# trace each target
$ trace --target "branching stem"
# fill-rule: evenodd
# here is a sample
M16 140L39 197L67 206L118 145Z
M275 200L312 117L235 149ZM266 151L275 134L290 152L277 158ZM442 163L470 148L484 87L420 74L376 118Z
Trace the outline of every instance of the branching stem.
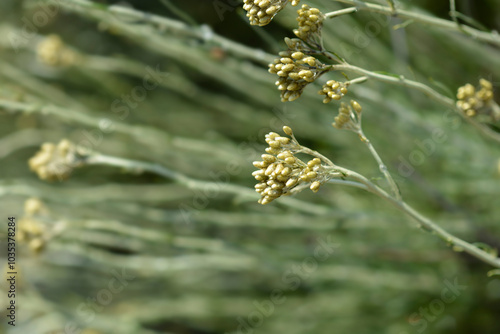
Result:
M383 14L389 16L393 16L430 26L434 26L440 28L460 32L480 41L494 44L500 47L500 35L495 32L484 32L471 27L458 24L453 21L442 19L419 13L389 7L357 0L333 0L335 1L354 6L356 6L359 11L368 11Z
M422 228L436 235L446 242L449 245L464 251L474 257L497 268L500 268L500 259L493 255L457 237L451 234L440 227L431 220L421 214L405 202L389 195L389 194L379 187L374 184L362 175L347 169L337 166L334 172L339 172L351 178L357 182L366 186L366 190L384 199L403 212L416 220ZM350 184L345 183L346 185L355 186ZM357 184L356 188L360 188Z

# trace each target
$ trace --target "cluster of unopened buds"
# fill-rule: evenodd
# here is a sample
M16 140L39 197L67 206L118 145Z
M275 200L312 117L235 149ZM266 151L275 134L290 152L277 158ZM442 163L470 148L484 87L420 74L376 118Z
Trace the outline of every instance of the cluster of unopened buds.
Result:
M357 132L360 130L361 124L361 115L362 109L361 105L357 102L353 100L350 101L350 106L342 102L339 110L339 114L335 118L332 124L335 128L349 130Z
M266 141L269 146L266 150L267 154L261 155L262 161L256 161L252 164L259 169L252 174L259 183L255 186L256 191L261 194L261 198L258 203L265 205L282 196L297 192L308 186L313 192L317 192L320 186L329 179L329 175L323 166L320 158L314 158L305 163L294 155L301 151L301 145L294 139L291 128L285 126L283 129L286 134L292 137L292 138L280 136L278 133L272 132L266 135Z
M348 92L347 88L350 84L348 83L339 82L334 80L329 80L323 85L322 89L318 93L321 95L325 95L325 97L323 101L324 103L328 103L332 101L333 100L339 100Z
M40 199L36 198L28 198L24 204L24 215L19 221L18 237L19 241L27 244L30 250L36 254L40 253L46 246L49 241L61 233L65 229L66 225L64 222L56 218L48 209Z
M313 56L309 56L300 51L287 50L279 53L280 58L275 59L274 63L269 65L269 72L278 75L279 79L275 82L281 92L281 99L283 102L288 101L292 101L300 97L305 87L310 83L315 81L320 76L327 71L327 67L314 57Z
M243 7L247 12L246 16L249 18L251 24L254 25L264 26L271 22L274 16L286 6L290 2L294 6L299 4L300 0L244 0L244 4Z
M485 79L480 79L480 86L478 90L471 84L467 84L459 88L457 94L458 102L457 100L457 105L467 116L472 117L482 114L490 115L496 120L500 119L498 108L493 108L495 104L493 100L494 95L493 92L493 88L491 82Z
M318 8L312 8L309 6L304 4L301 9L298 10L298 15L297 19L298 23L298 29L293 30L294 34L299 38L305 41L316 43L321 39L321 34L322 24L325 17Z
M37 45L37 55L39 60L43 63L50 66L59 66L59 67L75 65L80 61L81 55L65 46L64 43L59 36L55 35L49 35Z
M40 200L35 198L31 198L26 201L24 207L24 217L20 219L18 237L20 242L26 242L31 250L36 253L40 252L44 246L45 242L44 236L46 232L46 229L44 224L40 218L47 215L48 211Z
M82 155L78 154L75 145L66 139L62 139L57 145L52 143L46 143L42 144L41 149L36 155L30 158L28 162L31 170L37 173L40 179L52 181L57 180L64 180L68 178L74 168L81 166L83 162Z

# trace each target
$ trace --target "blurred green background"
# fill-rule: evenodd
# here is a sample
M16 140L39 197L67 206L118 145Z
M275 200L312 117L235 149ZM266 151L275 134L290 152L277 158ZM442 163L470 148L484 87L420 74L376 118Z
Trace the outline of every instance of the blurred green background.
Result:
M17 326L6 325L7 284L2 283L0 332L25 334L58 333L188 333L192 334L241 333L488 333L500 333L500 279L485 276L490 267L448 248L437 238L418 229L412 220L363 190L329 185L314 194L308 190L298 194L296 204L280 199L265 207L256 203L257 196L225 192L229 184L253 190L252 163L265 150L264 135L289 124L301 143L330 157L334 162L373 178L380 178L375 162L354 134L333 129L331 123L338 111L335 102L324 106L317 92L326 79L344 79L340 73L330 73L306 88L300 100L281 104L274 76L267 72L267 62L284 47L283 37L292 37L297 8L288 6L266 27L250 27L239 1L96 1L92 8L61 0L48 8L44 1L1 0L0 5L0 201L2 268L6 262L7 216L35 221L43 230L44 247L36 253L28 243L18 241ZM407 202L449 231L466 240L500 247L500 157L498 145L482 136L460 118L418 92L371 80L350 88L347 99L354 98L363 105L365 131L393 173ZM456 33L414 23L396 31L390 27L403 22L393 17L384 27L385 16L359 13L326 21L323 32L326 48L345 57L351 64L375 71L393 72L425 83L451 98L458 87L487 77L497 89L500 79L499 49ZM92 143L92 149L107 155L161 164L194 179L212 182L211 186L193 190L150 173L131 174L108 165L78 168L66 182L41 182L26 164L44 142L57 142L64 138ZM36 46L52 33L84 57L80 63L68 66L50 66L37 59ZM500 3L496 1L457 1L457 9L492 30L500 30ZM449 1L395 1L399 7L448 19ZM153 68L164 74L161 85L129 103L125 102ZM362 49L356 45L358 33L365 31L368 22L378 22L380 30ZM39 198L45 209L28 219L24 203L28 198ZM346 7L334 1L301 1L327 12ZM120 15L106 9L109 4L140 10L140 17ZM414 154L425 157L407 173L402 164ZM438 144L429 140L436 129L444 131L446 140ZM51 8L58 11L45 22L40 15ZM60 114L43 113L44 106L57 106ZM25 112L5 106L12 102L27 106ZM169 24L155 21L149 13L170 19ZM103 121L114 126L113 131L98 130ZM41 24L30 30L34 18ZM221 37L238 43L229 45Z

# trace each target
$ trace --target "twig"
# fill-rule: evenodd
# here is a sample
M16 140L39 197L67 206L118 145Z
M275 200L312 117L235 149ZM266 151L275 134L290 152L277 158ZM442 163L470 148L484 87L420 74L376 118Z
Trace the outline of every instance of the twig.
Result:
M343 15L355 12L358 10L357 7L350 7L345 9L339 10L325 14L325 18L328 19Z
M374 72L355 66L345 63L343 64L335 65L331 65L331 70L349 71L367 76L368 77L384 82L394 84L405 87L410 87L423 93L427 96L454 111L470 124L480 131L485 136L500 143L500 134L491 129L486 125L480 123L474 119L463 114L463 112L455 105L455 101L439 93L425 84L407 79L403 76L397 77Z
M150 145L153 142L159 142L164 144L163 150L167 149L167 147L178 148L185 150L191 150L203 153L211 152L216 156L226 159L229 157L235 158L232 153L222 149L218 149L213 145L201 140L169 135L166 131L146 126L131 125L115 120L113 122L113 131L135 138L138 142ZM0 99L0 107L10 112L38 113L44 115L54 115L62 120L74 122L84 125L94 127L99 129L100 123L100 119L82 112L50 105L38 105L30 103L12 101Z
M448 30L463 32L475 39L500 46L500 35L495 32L484 32L468 26L458 25L452 21L441 19L426 15L409 11L388 7L356 0L333 0L335 1L347 4L352 6L353 5L357 6L358 10L378 13L390 16L393 16L429 25Z
M339 172L366 186L366 190L384 199L403 212L415 219L420 224L422 228L435 234L451 246L457 247L476 258L495 267L500 268L500 259L485 251L449 233L437 225L428 218L422 215L406 203L391 196L382 189L371 182L363 176L350 170L337 166L334 172Z
M359 127L358 134L362 142L365 143L378 165L380 171L384 176L388 183L396 199L400 201L402 200L401 192L400 192L399 188L389 172L387 167L384 163L380 156L370 141L365 135L361 127Z
M242 197L247 197L255 200L260 196L255 192L245 187L240 186L228 183L220 184L222 183L212 182L194 179L172 170L158 164L140 161L131 160L94 153L84 161L90 165L105 165L123 168L132 172L150 172L164 177L164 178L172 180L193 190L215 189L219 189L220 193L236 195ZM290 197L280 201L286 206L291 207L300 211L317 214L328 214L331 209L317 205L305 202Z
M149 13L145 13L134 9L122 6L96 6L94 2L83 0L68 0L64 1L56 0L43 0L46 2L62 6L69 10L89 14L93 12L109 13L142 21L152 24L161 30L183 35L211 42L231 52L237 56L246 59L252 59L264 64L271 62L274 57L258 49L252 48L230 40L214 33L207 33L206 29L199 27L192 27L182 22Z

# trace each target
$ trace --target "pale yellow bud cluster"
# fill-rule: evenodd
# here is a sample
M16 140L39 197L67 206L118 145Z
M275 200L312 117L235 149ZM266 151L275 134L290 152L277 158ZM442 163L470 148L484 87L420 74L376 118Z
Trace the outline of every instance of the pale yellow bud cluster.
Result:
M338 116L336 116L332 124L335 128L340 129L353 130L357 130L360 128L360 124L362 108L358 102L351 100L350 102L350 106L342 102L340 107Z
M346 93L347 95L347 89L348 83L344 83L333 80L329 80L318 93L321 95L325 95L325 97L323 101L323 103L328 103L332 101L333 100L340 100Z
M61 66L61 67L74 65L78 63L80 59L80 55L74 51L65 46L63 42L59 36L55 35L49 35L42 41L38 44L37 49L37 55L39 60L43 63L50 66Z
M294 51L288 50L288 51L279 52L280 58L275 59L274 63L269 65L269 72L277 75L280 77L276 84L281 92L281 98L283 102L288 101L292 101L299 98L307 84L315 81L319 76L325 72L325 66L314 57L305 55L302 51Z
M469 84L464 85L458 89L457 98L458 98L457 105L468 117L473 117L480 113L488 113L488 111L483 109L487 109L494 96L491 82L485 79L480 79L480 87L478 91L473 85Z
M46 208L41 200L37 198L30 198L24 202L24 211L26 215L30 217L35 215L42 214L47 214L48 212L47 208Z
M322 23L325 17L318 8L312 8L309 6L304 4L301 9L297 11L298 15L297 19L299 27L298 29L294 29L293 31L296 36L305 41L311 41L319 39L320 37L322 27Z
M46 214L48 211L41 201L35 198L31 198L26 201L24 207L25 216L19 220L18 238L20 242L26 242L31 250L36 253L40 252L43 248L45 244L44 236L46 229L42 221L37 218L38 216Z
M281 11L290 1L293 7L299 4L300 0L244 0L243 8L245 9L247 13L246 16L250 19L250 24L255 25L263 26L269 24L276 14Z
M67 179L74 168L79 166L82 163L77 154L74 144L64 138L59 144L47 143L42 144L40 151L28 161L31 170L37 173L40 179L52 181L57 179L62 180Z
M261 194L261 198L258 203L265 205L282 196L290 194L293 189L299 189L299 185L308 185L312 191L317 192L321 184L326 181L326 175L319 159L315 158L305 163L293 154L300 151L300 145L292 139L281 136L276 133L272 132L266 135L266 141L269 146L266 150L267 154L261 155L262 161L256 161L252 164L259 169L252 174L259 183L255 187L256 191ZM290 127L284 127L284 132L289 135L293 135Z

